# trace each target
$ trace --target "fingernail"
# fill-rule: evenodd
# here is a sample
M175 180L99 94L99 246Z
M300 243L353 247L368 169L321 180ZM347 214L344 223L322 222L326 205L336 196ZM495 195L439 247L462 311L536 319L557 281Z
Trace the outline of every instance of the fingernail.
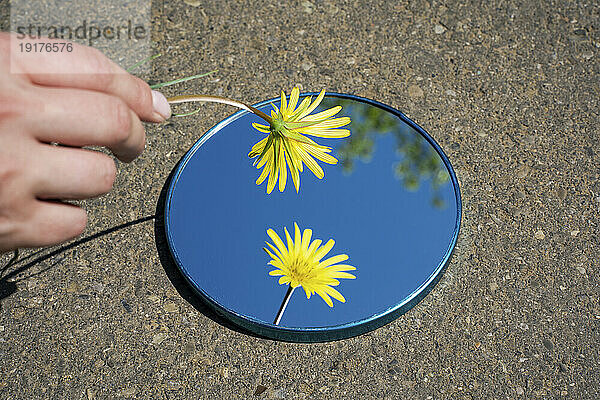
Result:
M153 106L154 112L158 114L166 120L171 116L171 109L169 104L165 96L161 93L157 91L152 90Z

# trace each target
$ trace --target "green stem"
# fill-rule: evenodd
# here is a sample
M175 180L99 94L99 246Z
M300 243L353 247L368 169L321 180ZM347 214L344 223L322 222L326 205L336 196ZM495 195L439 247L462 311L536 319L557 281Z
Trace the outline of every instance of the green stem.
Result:
M241 102L234 100L228 99L223 97L206 95L184 95L178 96L171 97L167 99L170 104L175 104L189 102L211 102L225 104L237 107L251 112L257 115L270 124L272 124L272 118L263 112L251 106Z
M155 89L159 88L173 85L179 83L184 82L195 79L210 75L217 72L219 70L216 70L201 74L199 74L195 75L166 82L158 83L150 86L151 89Z
M128 72L130 72L139 66L145 63L153 60L161 56L160 52L159 54L154 55L146 58L138 62L125 70Z
M274 321L274 325L279 325L280 321L285 310L287 306L295 288L290 285L292 284L290 284L277 314Z

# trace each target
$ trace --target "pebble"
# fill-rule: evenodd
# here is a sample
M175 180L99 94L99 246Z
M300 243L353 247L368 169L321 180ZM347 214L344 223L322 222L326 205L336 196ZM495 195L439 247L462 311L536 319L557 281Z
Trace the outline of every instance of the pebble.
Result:
M157 345L161 343L166 339L167 335L167 334L163 332L160 332L153 336L152 343L153 344Z
M152 302L156 303L160 302L160 298L159 297L155 295L152 295L148 297L148 301L149 300Z
M586 60L590 60L594 56L593 52L589 51L584 53L583 52L582 57Z
M184 346L184 352L188 354L190 354L194 352L195 351L195 347L194 342L187 342Z
M303 1L301 4L305 12L309 14L313 12L314 6L311 2L307 1Z
M438 24L434 26L434 32L437 34L443 34L446 30L447 29L443 26Z
M522 387L518 386L517 385L516 391L517 395L522 396L524 393L524 391Z
M27 305L28 308L34 308L42 304L44 300L42 297L38 296L34 297L33 297L28 300Z
M545 347L549 350L553 350L553 344L550 340L546 339L543 339L542 342L544 346Z
M527 331L529 329L528 324L524 323L520 323L522 324L519 324L519 328L523 330L523 331Z
M257 396L263 393L267 390L267 387L263 385L258 385L254 393L254 396Z
M565 373L567 372L567 368L565 364L563 363L559 363L559 370L561 373Z
M301 64L301 68L305 71L307 72L314 67L314 64L309 62L305 62Z
M167 312L176 312L178 311L178 307L177 306L174 302L168 301L170 302L166 302L163 306L163 309Z
M581 274L583 275L586 274L586 269L584 267L580 266L579 266L575 268L577 269L577 271Z
M526 177L528 176L530 172L530 168L526 165L521 165L517 170L517 177L521 179Z
M122 390L120 393L121 396L131 396L135 395L137 391L135 387L130 387L132 388L127 388Z
M545 235L543 231L539 230L540 231L535 232L534 236L536 237L534 238L541 240L545 239Z
M581 232L578 230L574 230L570 232L570 235L573 237L579 236L577 235Z
M454 97L458 96L457 95L457 93L453 90L450 89L445 91L446 95Z
M498 287L497 283L493 282L489 285L491 291L493 292L497 290L498 288Z
M69 293L75 293L80 292L81 288L77 282L73 282L66 288L66 292Z
M226 379L230 377L229 368L227 367L222 367L221 369L220 367L218 371L221 376Z
M123 299L122 298L121 303L123 307L126 311L127 313L131 313L132 311L132 309L130 305Z
M97 282L93 282L90 286L92 290L99 294L101 294L104 290L104 285L101 283Z
M418 86L414 85L411 85L408 89L408 93L411 98L418 98L423 97L424 93L422 89Z
M184 0L184 3L194 7L197 7L201 5L202 1L200 0Z

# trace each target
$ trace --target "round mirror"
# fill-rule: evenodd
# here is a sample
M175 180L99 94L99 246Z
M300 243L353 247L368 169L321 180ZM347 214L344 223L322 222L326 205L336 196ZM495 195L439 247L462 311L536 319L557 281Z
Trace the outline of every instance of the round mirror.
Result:
M455 245L461 220L461 204L458 183L449 161L435 141L421 128L397 110L380 103L351 95L328 93L314 113L341 105L338 116L350 117L350 136L342 138L314 138L337 162L318 154L314 157L324 176L320 179L317 167L305 164L299 175L298 191L288 168L284 191L278 184L267 194L268 178L257 184L264 166L249 157L250 150L267 135L254 128L251 123L265 123L254 114L241 111L227 118L209 130L187 153L177 167L169 186L165 209L165 228L169 246L176 265L199 297L217 312L234 323L261 336L288 341L311 342L341 339L370 331L393 320L419 302L440 278ZM281 106L279 99L272 99L254 106L265 113ZM301 95L298 104L306 97L315 93Z

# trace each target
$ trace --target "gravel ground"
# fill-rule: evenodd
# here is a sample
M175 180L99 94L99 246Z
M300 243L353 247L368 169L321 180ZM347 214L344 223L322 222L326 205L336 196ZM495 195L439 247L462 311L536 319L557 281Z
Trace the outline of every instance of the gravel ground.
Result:
M174 119L159 126L147 126L148 150L131 165L118 164L119 174L112 193L84 203L90 222L82 239L55 248L23 251L20 260L3 270L0 286L0 399L397 399L600 399L600 291L599 238L600 184L599 178L600 4L590 1L471 2L295 1L287 5L269 0L252 5L239 1L214 2L189 0L153 4L153 25L156 50L163 53L145 78L153 82L218 69L218 74L179 87L180 91L223 95L254 102L272 97L296 83L304 90L326 90L363 95L399 108L431 133L447 153L460 179L464 208L463 225L455 253L442 280L422 302L399 319L371 333L338 342L311 345L284 343L249 336L223 324L189 295L166 254L160 221L152 217L161 210L160 194L172 169L200 134L234 110L208 104L194 117ZM6 30L7 1L1 1ZM2 267L11 259L9 254L0 257Z

